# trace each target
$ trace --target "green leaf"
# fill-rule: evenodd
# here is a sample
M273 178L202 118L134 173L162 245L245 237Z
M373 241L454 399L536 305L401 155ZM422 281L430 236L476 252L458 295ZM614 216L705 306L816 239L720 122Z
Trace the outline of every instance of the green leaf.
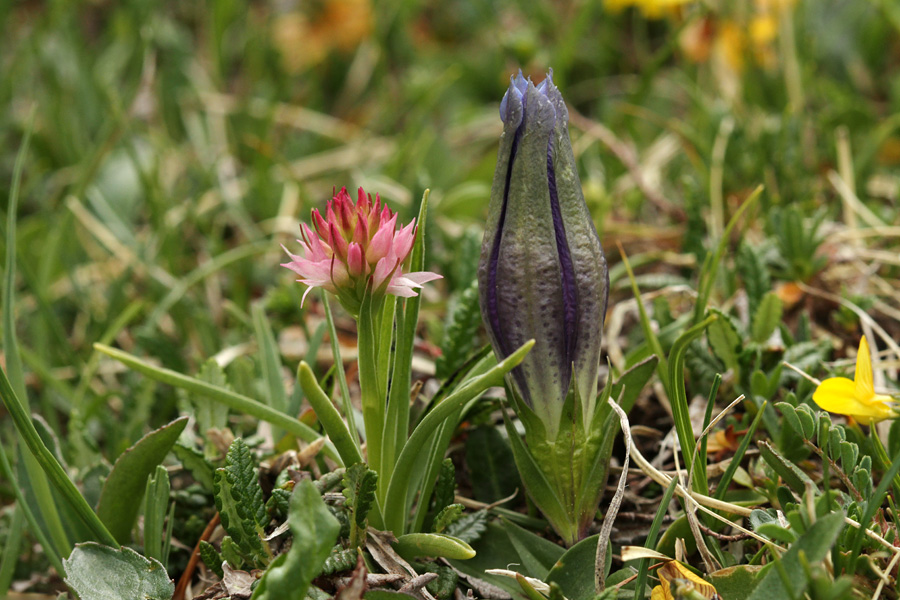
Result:
M720 597L730 600L746 600L752 592L756 578L763 567L756 565L738 565L714 571L707 576L708 581L714 586Z
M767 570L747 600L769 600L779 598L800 598L808 585L807 571L803 565L820 563L830 552L833 545L844 526L844 516L842 512L835 512L820 518L804 535L800 537L780 559L781 566L788 575L787 585L775 564L767 566ZM801 559L800 553L806 555ZM786 588L789 583L791 590Z
M351 546L357 546L360 542L365 540L366 518L369 512L374 505L377 486L378 474L363 463L358 463L346 469L343 479L343 494L347 501L346 506L351 512Z
M796 493L801 495L805 493L807 484L814 485L809 476L793 463L782 456L777 452L771 444L765 441L759 441L757 444L761 455L766 462L792 489Z
M707 334L710 346L716 356L725 364L726 368L732 369L737 377L739 373L739 362L738 358L740 353L742 340L735 326L727 315L713 308L711 312L719 318L710 325Z
M781 322L783 307L782 301L775 292L769 291L763 298L753 316L752 331L752 340L760 344L766 342Z
M250 450L241 438L237 438L232 444L226 456L226 466L216 470L214 480L215 503L220 515L223 528L231 537L236 547L244 558L256 566L264 566L271 558L268 549L263 543L260 537L268 520L263 499L263 493L258 480L258 474Z
M394 549L404 558L429 557L438 557L450 559L465 560L473 557L477 554L466 542L448 535L433 533L410 533L398 537L397 542L393 544Z
M164 567L156 560L145 558L130 548L124 547L119 550L91 542L76 545L72 553L64 562L66 573L66 583L81 600L121 600L125 598L148 600L171 600L175 590L174 584L169 578Z
M172 449L174 456L181 462L183 467L188 470L197 482L207 490L211 492L213 488L214 468L203 455L202 453L195 449L176 442Z
M531 339L505 359L485 373L465 383L430 411L419 423L402 449L393 473L384 505L384 520L387 528L395 533L402 532L405 528L407 513L406 501L407 487L419 454L442 424L470 401L476 398L490 387L501 383L505 374L517 366L535 343Z
M297 374L298 383L302 388L307 399L315 412L325 431L331 439L345 464L354 464L364 462L357 442L353 437L345 422L329 397L320 386L312 370L305 361L301 361Z
M200 540L199 545L199 554L205 565L221 579L224 575L222 565L223 559L222 555L208 542L204 540Z
M97 515L119 543L124 544L130 542L131 531L137 518L147 479L170 451L187 424L188 418L182 417L146 435L118 457L103 487L97 509Z
M565 552L552 567L545 581L549 583L555 583L559 585L565 597L569 600L593 600L596 593L595 588L595 566L599 534L581 540ZM612 560L612 553L607 553L608 560Z
M163 542L164 524L169 505L170 483L168 472L162 465L157 465L155 473L148 477L144 498L144 525L143 529L144 553L147 557L156 559L164 564L167 558L163 556Z
M454 502L456 489L455 467L451 458L447 457L441 462L440 473L435 485L434 496L434 509L439 512Z
M320 574L323 565L331 553L340 531L340 524L326 506L314 484L308 480L302 480L295 488L291 501L288 521L293 537L292 545L289 551L281 555L265 573L253 593L252 600L275 600L285 598L304 598L312 580Z
M501 522L513 546L519 555L523 566L526 570L526 575L540 579L545 581L551 569L564 554L566 549L519 526L504 518Z
M517 469L528 493L543 515L561 535L568 531L567 537L576 537L576 532L570 530L577 526L572 524L564 504L541 468L538 464L504 412L504 418Z
M194 406L198 431L204 434L211 429L224 429L227 425L228 407L220 403L215 402L202 393L193 392L187 394ZM218 388L230 390L225 372L214 359L209 359L204 364L197 375L197 379L208 383Z
M451 504L444 507L436 516L434 521L433 530L434 533L441 533L460 518L465 507L461 504Z
M282 374L282 365L279 350L270 324L266 316L264 306L258 302L251 305L251 313L255 336L259 350L259 357L267 385L269 405L282 413L286 411L288 402Z
M484 510L480 510L476 512L465 514L458 520L452 523L447 529L447 533L466 542L471 544L478 540L486 529L488 512Z
M470 428L465 447L467 464L474 498L482 502L490 503L507 497L514 493L519 484L519 478L517 472L509 467L514 460L511 448L495 426Z

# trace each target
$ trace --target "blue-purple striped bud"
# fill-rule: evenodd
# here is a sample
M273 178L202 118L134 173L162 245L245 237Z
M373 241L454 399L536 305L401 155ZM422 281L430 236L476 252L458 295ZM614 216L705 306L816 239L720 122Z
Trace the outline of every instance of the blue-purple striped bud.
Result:
M561 95L552 81L552 71L537 87L520 73L513 78L500 106L500 116L504 123L478 272L481 310L494 350L500 358L507 356L527 340L536 339L535 347L512 373L510 383L516 394L542 421L549 439L555 439L572 381L589 420L597 390L602 327L606 311L608 292L608 271L600 241L584 200L568 133L568 113Z

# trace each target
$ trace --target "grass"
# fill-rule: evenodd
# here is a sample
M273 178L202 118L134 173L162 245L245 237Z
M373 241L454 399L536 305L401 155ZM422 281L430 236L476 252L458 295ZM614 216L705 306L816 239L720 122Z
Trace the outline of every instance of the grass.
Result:
M475 271L501 127L496 108L517 68L539 80L549 67L570 106L572 138L584 192L610 262L611 294L603 347L614 376L654 352L664 360L675 347L686 368L648 386L630 420L666 439L677 421L679 440L704 428L693 416L721 373L713 414L745 394L707 439L706 470L681 485L735 503L748 499L767 514L792 514L792 534L765 519L765 540L736 551L723 540L732 533L700 513L706 559L724 565L773 560L772 544L822 532L812 526L835 500L850 519L879 523L877 535L891 542L897 534L886 462L900 451L900 429L890 422L868 429L817 413L810 384L782 362L820 378L852 372L852 357L861 334L873 345L876 389L895 391L900 357L900 261L897 254L900 145L900 14L890 1L799 0L782 9L751 0L695 3L651 19L635 7L613 12L600 1L469 1L384 3L373 0L325 0L301 4L99 2L7 3L0 7L0 197L13 199L17 156L23 147L18 204L4 205L4 252L15 238L14 302L3 325L5 339L18 341L29 407L55 437L57 456L93 506L110 465L144 434L193 409L191 393L155 383L96 352L95 344L108 345L192 378L215 356L236 398L268 398L283 374L292 430L305 432L313 423L300 390L292 386L300 360L306 360L327 391L337 378L330 347L340 348L355 399L355 328L345 312L334 310L335 339L322 336L332 318L315 293L299 308L303 289L279 263L312 209L322 207L336 185L381 193L406 223L417 215L424 191L430 189L426 268L445 277L424 290L413 378L432 375L440 352L458 362L438 367L449 375L486 342L483 331L460 321ZM807 594L829 598L826 582L843 575L857 596L895 598L894 551L849 525L835 538L831 572L809 566ZM62 588L59 579L39 575L62 557L32 549L36 534L16 505L13 482L0 477L0 541L24 537L21 556L1 556L0 586L14 580L47 594ZM215 512L211 498L170 458L175 540L166 568L178 580L201 533ZM618 522L641 545L649 525L627 515L656 510L667 487L634 475ZM233 412L227 428L271 456L290 448L265 446L266 429L246 413ZM485 475L463 460L464 434L450 446L463 496ZM672 445L635 436L634 444L664 472L674 469ZM223 457L229 436L189 427L189 438L213 458ZM9 459L20 463L13 418L0 408L0 439ZM493 405L468 413L464 430L501 423ZM778 457L765 460L739 433L758 422L754 439L769 441ZM787 410L810 415L814 433L797 432L782 415ZM791 488L788 463L809 477L815 489ZM693 342L680 336L711 313L717 317ZM5 342L5 368L17 392L15 354ZM866 505L864 474L884 503ZM268 350L267 326L280 356L257 352L257 341ZM714 488L725 468L732 483L725 495ZM58 548L76 531L51 528ZM737 450L743 459L736 472L723 463ZM675 526L661 511L653 528ZM523 497L504 507L525 512ZM615 551L629 539L612 537Z

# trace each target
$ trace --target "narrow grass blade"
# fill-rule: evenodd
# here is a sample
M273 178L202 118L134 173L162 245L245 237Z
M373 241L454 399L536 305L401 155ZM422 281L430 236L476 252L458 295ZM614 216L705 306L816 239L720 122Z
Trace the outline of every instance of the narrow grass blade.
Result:
M714 315L710 315L707 319L685 331L675 342L672 347L669 358L669 378L671 385L671 392L670 401L685 467L693 465L696 458L694 454L695 443L684 382L684 359L687 348L691 341L700 336L707 327L718 318ZM705 469L694 469L693 484L696 491L708 496L708 486Z
M49 482L58 492L60 500L69 504L78 516L91 531L98 542L118 548L117 542L100 520L68 477L63 468L43 442L40 437L23 405L19 401L4 371L0 368L0 396L15 425L20 437L25 443ZM52 501L52 494L48 499Z
M290 415L285 414L253 399L231 391L211 385L205 382L162 367L157 367L123 351L101 344L94 344L95 349L121 362L132 369L156 381L203 395L214 401L221 403L237 411L260 419L281 428L304 441L311 442L321 437L317 432ZM329 458L343 464L337 451L331 441L326 441L323 451Z
M658 338L654 332L649 317L643 304L638 286L631 267L624 249L619 245L620 254L631 284L632 291L638 306L640 323L647 343L650 349L659 359L657 366L657 372L666 394L667 398L671 398L671 384L668 369L668 362Z
M653 521L644 544L646 548L652 549L656 544L659 533L665 516L668 512L668 507L674 495L677 485L677 478L673 477L663 497ZM635 588L634 600L641 600L645 597L643 592L646 585L650 563L650 559L644 558L640 563L638 575Z
M727 224L715 252L708 253L701 270L698 285L698 295L695 306L693 320L695 324L700 322L705 312L716 277L719 265L723 256L732 232L742 215L754 204L764 189L764 185L759 185L737 210Z
M11 399L25 416L29 426L34 429L29 416L30 412L21 357L15 335L16 329L14 310L15 301L17 208L22 174L30 142L35 111L32 109L24 139L16 158L7 211L6 234L6 249L2 306L3 352L8 378ZM21 462L25 469L25 475L19 483L29 490L37 505L37 521L46 527L48 535L60 555L68 555L72 547L53 499L47 477L35 457L19 445Z
M389 396L385 418L380 477L390 478L397 456L409 436L411 364L420 304L421 295L397 301L396 318L397 330ZM426 189L421 203L417 221L417 234L411 254L409 271L414 272L424 270L424 250L425 222L430 191Z
M322 289L322 302L324 307L335 369L341 393L343 410L352 441L361 452L360 441L354 410L351 401L349 389L340 352L339 342L327 292Z
M270 324L266 316L264 308L260 303L254 303L251 308L251 315L256 339L259 350L259 357L268 391L268 404L277 410L285 413L288 405L286 392L281 372L282 368L279 350ZM281 436L276 434L276 438Z

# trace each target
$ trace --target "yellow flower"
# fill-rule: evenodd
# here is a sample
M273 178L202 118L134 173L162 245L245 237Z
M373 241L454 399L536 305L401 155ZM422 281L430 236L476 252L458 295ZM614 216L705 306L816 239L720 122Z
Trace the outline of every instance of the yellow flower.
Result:
M896 416L891 405L893 401L890 396L875 393L872 372L870 351L866 339L862 336L859 347L854 380L841 377L830 378L820 383L813 395L813 399L819 407L829 412L841 414L851 417L860 423L868 425Z
M709 600L720 598L717 594L714 586L696 575L679 562L674 560L665 563L658 569L657 574L661 583L651 591L651 600Z
M679 7L685 4L691 3L694 0L604 0L604 7L609 11L614 13L619 12L630 6L635 6L647 19L661 19L667 15L676 12Z

